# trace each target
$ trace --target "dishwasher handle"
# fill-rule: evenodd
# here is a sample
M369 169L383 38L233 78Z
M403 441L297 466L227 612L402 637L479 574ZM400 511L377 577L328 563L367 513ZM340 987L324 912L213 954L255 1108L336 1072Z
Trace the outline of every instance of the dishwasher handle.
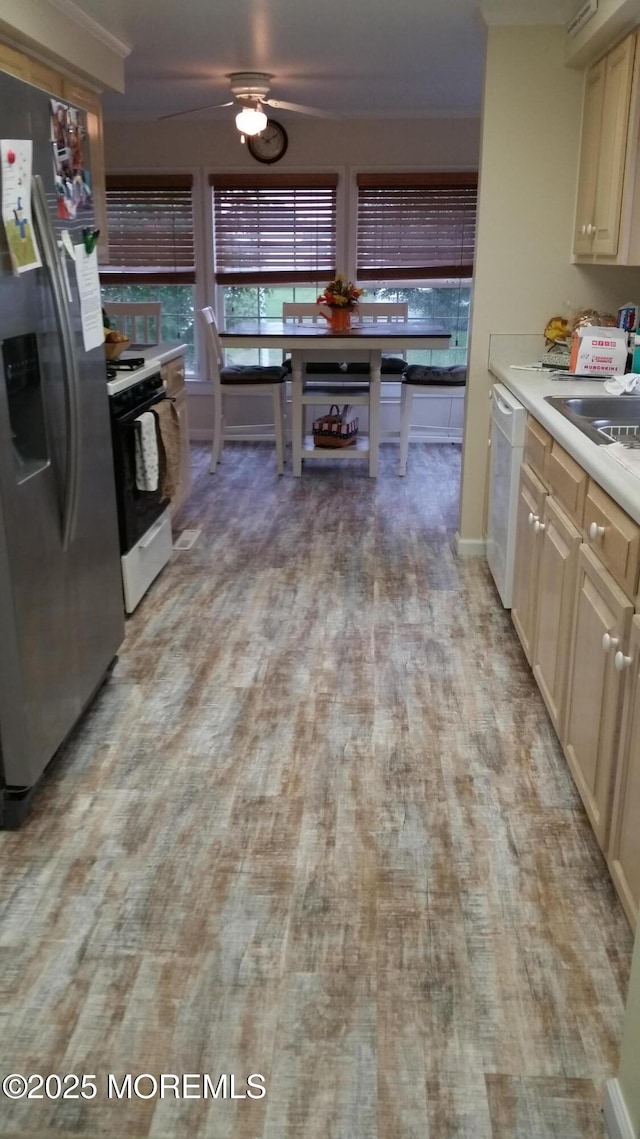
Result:
M494 390L492 394L493 394L493 398L502 414L509 416L513 416L513 409L506 404L501 398L499 394Z

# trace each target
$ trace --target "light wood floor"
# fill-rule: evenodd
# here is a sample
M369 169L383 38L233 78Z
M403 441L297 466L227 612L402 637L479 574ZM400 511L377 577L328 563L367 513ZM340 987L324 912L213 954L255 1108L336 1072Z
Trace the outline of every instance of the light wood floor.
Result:
M380 478L372 482L360 465L309 467L300 480L276 477L272 446L232 447L217 476L208 476L206 449L196 448L197 488L181 522L203 530L194 550L176 556L131 620L116 672L52 769L23 831L0 836L0 1073L96 1073L97 1100L1 1102L0 1135L47 1139L444 1139L589 1139L604 1135L601 1114L605 1079L616 1072L632 938L520 647L482 560L458 562L453 554L460 452L450 445L411 447L408 478L396 478L397 449L383 446ZM265 1100L108 1100L107 1073L235 1074L237 1091L251 1072L266 1076Z

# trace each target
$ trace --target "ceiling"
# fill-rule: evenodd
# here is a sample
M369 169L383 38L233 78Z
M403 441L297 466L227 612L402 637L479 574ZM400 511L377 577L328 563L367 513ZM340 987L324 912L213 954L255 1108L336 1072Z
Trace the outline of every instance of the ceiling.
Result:
M247 70L268 71L274 76L269 97L305 104L344 118L381 117L478 116L480 107L486 29L477 0L261 0L112 0L76 0L77 7L133 47L125 63L126 94L105 93L105 117L110 120L149 119L229 99L228 72ZM485 0L483 15L491 23L564 23L576 6L575 0ZM229 110L212 110L192 116L196 118L225 117Z

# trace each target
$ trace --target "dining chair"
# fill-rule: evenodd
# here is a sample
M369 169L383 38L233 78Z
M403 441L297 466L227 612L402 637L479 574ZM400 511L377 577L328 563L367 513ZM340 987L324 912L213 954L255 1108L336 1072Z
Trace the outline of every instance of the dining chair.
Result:
M429 391L429 394L452 394L451 389L465 388L467 373L467 365L457 365L441 367L437 366L409 365L403 375L401 388L400 443L400 453L398 475L405 476L408 458L408 449L414 394ZM433 427L434 431L443 429Z
M360 302L357 309L358 319L367 324L370 320L374 322L383 321L400 321L405 322L408 318L408 302L388 302Z
M285 381L288 373L283 366L224 365L224 354L213 311L209 306L199 310L206 336L207 351L214 396L214 428L210 472L215 473L217 465L221 461L225 439L233 439L232 435L225 434L224 398L229 395L244 397L260 395L270 395L273 402L273 420L278 474L284 474L285 445L284 402ZM247 429L256 430L264 428L267 424L249 425Z
M162 311L162 302L105 302L104 308L109 318L114 320L118 330L128 336L133 345L141 347L152 346L160 343L161 337Z

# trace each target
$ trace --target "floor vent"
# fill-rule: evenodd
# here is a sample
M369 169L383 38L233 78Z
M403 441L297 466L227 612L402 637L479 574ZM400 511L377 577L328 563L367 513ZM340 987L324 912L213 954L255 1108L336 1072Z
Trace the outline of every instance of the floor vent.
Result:
M174 543L173 550L179 552L191 549L200 537L201 533L201 529L185 529L179 536Z

